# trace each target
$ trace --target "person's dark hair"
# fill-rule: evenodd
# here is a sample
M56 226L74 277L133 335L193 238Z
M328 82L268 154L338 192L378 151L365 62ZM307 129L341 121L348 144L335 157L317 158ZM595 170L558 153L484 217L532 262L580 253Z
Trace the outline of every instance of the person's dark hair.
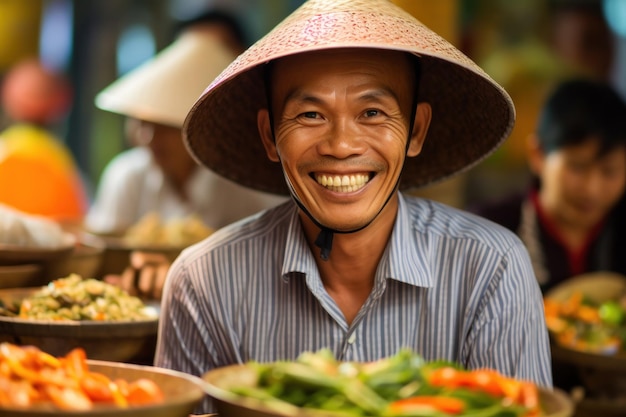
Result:
M540 114L537 130L538 141L543 151L547 153L572 145L581 144L592 137L600 142L598 158L617 147L626 145L626 103L615 89L606 83L589 79L574 79L563 82L557 86L547 99Z
M211 9L200 14L190 19L180 22L174 29L174 38L189 27L200 24L217 24L222 25L228 29L236 40L245 50L249 45L248 37L244 28L240 21L234 14L218 9Z

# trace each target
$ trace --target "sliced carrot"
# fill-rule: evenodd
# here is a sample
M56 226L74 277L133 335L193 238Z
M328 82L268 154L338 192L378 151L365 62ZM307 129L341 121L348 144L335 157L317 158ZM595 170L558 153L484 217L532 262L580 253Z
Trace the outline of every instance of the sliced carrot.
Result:
M162 402L164 398L162 391L156 383L151 380L144 378L142 378L128 384L128 394L127 399L129 404L134 405L144 405Z
M60 388L53 385L49 385L43 388L49 399L59 408L65 410L69 410L84 411L92 409L93 405L92 401L82 391L70 388Z
M412 412L423 410L432 410L444 412L450 414L460 414L465 410L466 404L461 400L456 398L441 396L417 396L414 397L398 400L390 404L390 411L395 414L409 414Z

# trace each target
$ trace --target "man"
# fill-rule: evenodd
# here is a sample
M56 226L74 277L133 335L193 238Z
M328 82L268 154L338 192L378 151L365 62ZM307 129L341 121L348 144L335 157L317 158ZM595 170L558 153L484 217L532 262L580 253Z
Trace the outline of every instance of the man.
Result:
M188 146L197 159L221 174L258 190L290 194L293 201L224 228L206 240L185 250L172 266L164 290L155 365L200 375L216 367L253 360L295 359L300 352L330 348L340 360L370 361L395 354L400 347L410 347L428 360L447 359L471 368L487 367L546 386L551 386L550 355L540 293L524 246L514 234L494 224L437 203L405 195L398 191L434 182L474 165L506 138L514 122L514 110L509 96L470 60L407 13L387 1L346 1L310 0L239 57L209 87L189 113L183 130ZM200 411L213 410L208 401Z

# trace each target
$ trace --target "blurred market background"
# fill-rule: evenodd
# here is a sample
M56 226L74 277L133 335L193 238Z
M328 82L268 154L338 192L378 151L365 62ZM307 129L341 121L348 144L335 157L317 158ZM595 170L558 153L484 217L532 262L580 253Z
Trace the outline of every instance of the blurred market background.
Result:
M232 12L244 23L249 44L254 42L301 4L302 0L6 0L0 0L0 78L21 59L36 56L47 65L67 75L73 90L72 106L66 116L50 127L71 151L92 191L96 188L101 172L110 159L129 145L124 136L123 117L97 109L94 104L96 94L120 76L144 62L170 43L177 25L210 9L217 8ZM545 94L557 80L569 74L575 65L551 45L550 34L556 23L549 11L554 2L600 3L610 31L610 40L594 38L593 34L581 34L588 51L611 55L610 66L604 76L624 94L626 89L626 0L393 0L464 51L509 91L517 107L517 124L509 141L493 155L466 174L418 192L456 206L461 206L496 197L526 183L526 168L523 148L524 139L533 129L537 110ZM594 71L594 62L588 61L589 67L576 69ZM0 123L9 124L3 116ZM574 43L573 33L568 39Z

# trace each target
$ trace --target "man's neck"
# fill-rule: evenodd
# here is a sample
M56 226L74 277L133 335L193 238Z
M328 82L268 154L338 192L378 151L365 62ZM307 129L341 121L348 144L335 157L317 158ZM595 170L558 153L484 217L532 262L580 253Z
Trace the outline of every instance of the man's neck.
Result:
M314 254L321 278L327 291L344 313L349 324L371 292L374 285L375 274L392 232L397 214L397 204L389 204L372 223L360 231L351 233L335 233L329 259L325 261L321 259L320 249L314 244L320 230L305 214L301 213L301 221L310 247Z

